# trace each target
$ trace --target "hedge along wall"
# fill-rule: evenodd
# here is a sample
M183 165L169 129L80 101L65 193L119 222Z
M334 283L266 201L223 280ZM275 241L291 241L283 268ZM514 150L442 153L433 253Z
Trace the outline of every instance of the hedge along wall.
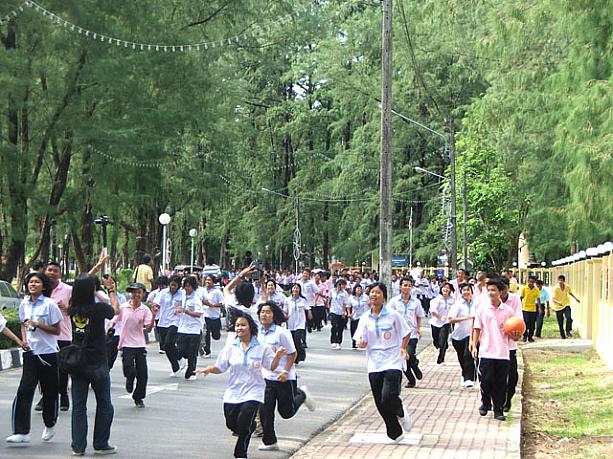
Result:
M18 309L5 309L0 312L7 320L7 327L13 331L17 336L21 337L21 333L19 320ZM6 349L17 346L16 344L2 333L0 333L0 349Z

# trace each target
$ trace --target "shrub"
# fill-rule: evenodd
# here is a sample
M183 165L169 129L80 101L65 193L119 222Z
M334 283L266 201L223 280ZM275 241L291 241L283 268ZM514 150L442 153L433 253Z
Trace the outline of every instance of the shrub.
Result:
M18 336L21 337L21 331L19 319L19 313L18 309L5 309L0 311L7 321L7 325L6 326ZM0 349L8 349L17 345L2 333L0 333Z
M125 290L132 282L134 270L132 269L126 268L120 270L117 274L117 289L121 292L125 292Z

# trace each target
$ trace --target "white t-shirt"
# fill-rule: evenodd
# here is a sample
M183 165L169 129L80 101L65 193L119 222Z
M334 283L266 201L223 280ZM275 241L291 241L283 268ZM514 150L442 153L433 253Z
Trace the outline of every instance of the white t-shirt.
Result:
M358 320L369 308L369 300L367 294L362 294L360 297L352 296L350 300L350 305L352 309L351 316L351 320Z
M37 324L41 318L46 325L55 325L62 321L63 317L60 309L56 302L49 298L41 294L33 303L29 297L23 299L19 308L20 323L27 319L31 322ZM39 355L57 353L59 349L57 342L57 336L46 332L39 328L33 331L31 331L26 328L26 332L28 344L34 355Z
M275 324L272 324L267 332L264 331L263 327L260 326L260 330L258 336L258 341L262 344L268 346L275 354L280 345L286 348L286 354L280 360L278 367L275 371L271 371L264 368L262 370L264 378L273 381L277 381L277 378L285 368L287 361L287 355L295 353L296 351L292 336L289 330ZM295 380L296 378L295 366L293 364L291 368L288 372L287 380Z
M475 314L475 301L473 300L467 303L465 299L462 297L451 306L448 317L453 318L470 316L474 318ZM454 328L451 334L451 339L458 341L462 340L470 336L472 325L472 320L464 320L454 324Z
M397 280L392 282L391 287L392 285L392 297L394 297L400 294L400 279Z
M196 317L183 313L179 315L179 320L178 333L187 334L201 334L203 323L203 317ZM183 307L188 311L203 313L204 311L202 303L196 291L195 291L190 295L184 294L183 303Z
M202 294L202 300L206 300L212 304L224 304L224 297L223 292L219 289L214 287L210 290L205 287L198 291ZM203 304L204 312L204 317L211 319L219 319L221 316L221 307L211 307Z
M401 357L400 350L403 340L410 332L405 320L401 316L398 312L384 305L378 317L374 316L371 311L363 314L359 321L358 326L354 335L353 339L357 341L362 340L367 343L367 363L368 373L379 372L387 370L404 370L407 362Z
M225 346L218 356L215 365L222 372L226 372L229 368L230 372L228 386L223 397L224 403L236 404L251 401L264 402L265 384L262 368L270 370L274 354L271 348L262 344L254 337L247 348L243 349L240 341L236 339Z
M288 330L293 331L306 328L306 320L305 311L311 310L311 307L303 297L298 297L296 300L293 296L286 299L283 308L284 311L288 317Z
M349 306L349 299L347 293L343 290L340 291L336 290L332 290L330 296L331 297L330 304L330 313L333 313L337 315L343 315L343 304L345 307Z
M5 327L7 323L7 321L1 313L0 314L0 332L2 332Z
M175 313L176 307L183 305L183 291L179 288L173 296L169 288L166 288L156 296L154 303L160 308L157 316L158 320L158 326L164 328L172 326L179 326L179 315Z
M449 311L455 300L452 294L445 300L441 294L431 301L430 312L435 312L441 316L448 317L449 315ZM443 321L433 316L430 319L430 324L436 327L440 328L449 323L448 321Z
M418 299L412 297L412 295L405 304L401 294L389 300L388 307L393 309L399 313L405 320L410 330L410 339L419 338L419 331L417 325L417 319L425 316L421 303Z
M314 300L316 295L318 291L317 285L313 279L309 279L308 281L301 280L298 282L301 286L301 293L305 298L309 306L314 305Z
M153 290L147 295L147 302L157 304L156 298L164 289L157 288ZM157 314L154 318L156 321L159 317L159 312L158 310L158 316Z
M281 309L283 309L285 305L287 298L285 295L276 291L272 296L268 298L268 295L266 295L267 299L262 298L260 294L256 303L256 311L259 306L259 305L265 302L269 302L269 301L274 303Z

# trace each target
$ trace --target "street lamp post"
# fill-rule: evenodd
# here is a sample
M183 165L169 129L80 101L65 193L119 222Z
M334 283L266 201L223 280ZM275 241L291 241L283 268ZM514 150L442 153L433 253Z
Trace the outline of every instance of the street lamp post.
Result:
M102 215L102 216L94 220L94 224L102 226L103 251L103 255L106 257L108 253L107 246L107 225L113 225L113 220L106 215ZM103 274L108 274L108 270L107 263L105 263L103 269Z
M165 272L167 264L167 225L170 223L171 219L170 215L166 213L161 213L158 219L159 223L163 226L162 247L162 266L161 268L162 274Z
M189 230L189 235L191 239L191 246L190 267L190 274L193 274L194 270L194 239L197 235L197 230L193 228Z

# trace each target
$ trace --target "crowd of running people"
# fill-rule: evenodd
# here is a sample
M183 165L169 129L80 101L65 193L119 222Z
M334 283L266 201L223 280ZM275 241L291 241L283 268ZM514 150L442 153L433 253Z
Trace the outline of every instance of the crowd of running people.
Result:
M51 262L39 272L31 272L25 279L26 296L20 307L21 338L9 333L0 315L0 329L24 348L23 373L12 411L13 434L7 438L7 443L29 443L32 404L37 384L43 395L36 409L42 411L44 424L43 442L53 438L59 409L69 410L68 373L62 370L57 352L75 342L86 348L88 362L83 371L72 373L72 454L83 455L87 444L86 402L88 385L96 392L97 408L93 445L96 454L114 454L118 449L109 443L113 415L109 370L113 368L120 351L126 391L131 394L136 408L144 408L148 375L145 333L156 327L161 351L169 361L170 378L182 377L191 381L210 374L230 372L223 408L227 426L237 438L233 457L246 458L252 434L258 426L263 440L258 450L278 450L274 422L276 409L284 420L294 416L302 405L312 411L317 405L308 388L298 386L297 366L307 360L308 334L329 330L331 350L340 351L348 329L347 348L366 350L368 377L376 406L384 421L390 441L400 442L412 426L411 416L399 397L404 373L408 389L424 377L416 351L425 323L429 319L433 345L437 350L437 365L445 362L449 339L456 353L463 386L469 389L480 381L481 403L479 415L493 411L495 419L505 420L504 412L509 411L517 382L516 341L540 337L544 314L550 313L550 295L538 279L531 278L521 291L512 273L470 275L461 268L453 280L407 272L394 274L389 291L374 272L349 271L333 272L304 270L297 276L257 269L252 263L240 272L222 277L214 270L205 270L203 276L159 276L149 288L136 275L123 296L112 277L98 278L96 274L106 261L103 256L89 273L81 276L70 286L62 282L59 264ZM571 335L572 322L566 312L572 292L561 277L553 293L552 305L558 318L561 336ZM507 335L502 328L506 320L514 316L523 317L527 325L526 334ZM219 343L215 363L198 367L198 356L212 357L212 342L221 340L224 327L227 333L224 343Z

